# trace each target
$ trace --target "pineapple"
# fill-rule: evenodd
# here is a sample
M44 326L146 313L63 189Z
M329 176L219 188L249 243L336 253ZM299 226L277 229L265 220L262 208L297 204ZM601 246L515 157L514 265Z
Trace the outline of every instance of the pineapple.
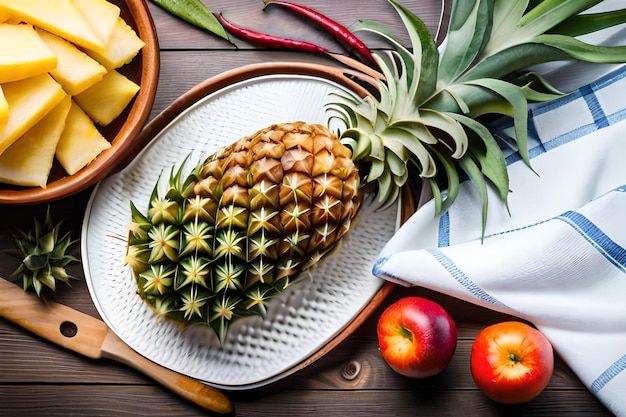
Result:
M100 51L88 49L86 51L90 56L101 64L109 71L123 66L131 61L146 44L126 22L120 16L117 20L114 30L104 49Z
M236 319L254 314L265 315L267 301L281 293L304 270L313 266L339 244L356 220L365 189L373 189L383 209L397 200L413 168L431 185L440 213L453 202L463 170L483 193L490 181L505 202L508 191L508 177L501 149L487 128L477 118L490 113L501 113L515 117L519 155L529 164L526 146L526 114L528 102L550 99L561 95L538 75L528 71L509 75L510 71L522 70L525 64L534 64L552 59L572 59L626 61L626 52L622 49L582 47L563 35L542 35L549 30L564 32L573 26L580 32L590 28L597 19L577 16L594 2L578 0L545 0L539 2L500 0L454 1L448 43L439 51L422 20L394 1L389 0L401 17L410 34L413 50L406 49L377 22L361 22L356 29L369 30L389 41L393 49L374 53L383 76L375 95L334 97L327 105L331 111L329 122L338 118L345 126L339 137L325 127L299 122L276 124L240 140L209 157L184 178L182 167L171 171L166 192L155 186L145 214L132 203L126 258L140 294L160 318L172 318L186 324L200 323L211 326L222 342L229 327ZM439 188L441 168L448 183L447 198ZM624 16L609 15L613 25Z
M0 14L7 15L48 31L68 40L81 47L100 51L104 49L105 45L79 11L72 0L0 0Z
M202 323L210 325L222 341L229 326L237 318L256 314L265 316L267 300L282 292L301 271L312 266L333 249L350 228L360 207L362 196L358 172L351 158L351 151L339 142L337 136L324 126L296 122L271 126L239 141L213 155L196 167L188 177L183 179L181 169L171 173L168 191L161 196L155 187L147 214L142 214L132 205L132 217L126 261L130 266L140 294L154 309L159 317L172 317L186 323Z
M0 181L4 183L25 186L33 186L46 187L48 176L53 164L57 145L65 126L67 117L71 104L71 96L66 97L43 117L40 121L24 134L0 155ZM37 148L37 153L31 150Z
M51 76L58 82L69 95L74 96L81 93L101 80L107 71L104 67L81 50L71 43L59 37L41 29L35 29L42 41L56 54L57 62L56 67L49 71Z
M39 121L66 96L61 86L48 74L43 74L21 80L3 84L2 87L8 107L8 119L4 128L0 133L0 153L4 152L10 145Z
M3 91L2 86L1 84L0 87L0 131L3 130L7 123L9 118L9 106Z
M74 5L89 24L105 46L108 43L116 27L118 19L120 19L120 10L118 6L106 0L73 0Z
M65 126L58 141L55 153L57 159L61 165L69 175L73 175L92 161L103 151L111 147L110 142L106 140L98 130L93 122L80 106L72 100L68 114L65 122Z
M57 64L57 57L46 45L39 37L32 26L27 24L16 24L0 23L0 39L4 40L0 45L0 83L4 83L23 79L42 74L54 69Z
M105 126L109 124L119 116L132 100L140 89L138 85L114 69L105 74L98 82L74 97L74 99L91 118L100 125Z

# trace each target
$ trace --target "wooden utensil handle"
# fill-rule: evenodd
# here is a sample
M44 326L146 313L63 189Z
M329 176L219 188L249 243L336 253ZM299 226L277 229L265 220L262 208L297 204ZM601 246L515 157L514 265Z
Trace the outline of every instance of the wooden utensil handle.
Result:
M91 358L100 358L100 345L109 331L106 324L100 320L66 306L43 299L26 292L20 287L0 277L0 315L29 331L61 346Z
M232 403L223 393L216 389L191 378L182 375L155 363L136 352L110 331L105 340L102 346L102 356L106 357L127 365L145 374L180 396L210 411L221 414L232 414L234 410Z

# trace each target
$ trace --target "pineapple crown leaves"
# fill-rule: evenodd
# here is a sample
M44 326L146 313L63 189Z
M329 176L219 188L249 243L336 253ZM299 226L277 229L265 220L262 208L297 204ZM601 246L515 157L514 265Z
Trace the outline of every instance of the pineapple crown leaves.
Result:
M482 230L484 236L487 210L487 187L494 186L505 207L509 190L508 172L500 146L481 120L490 114L513 117L518 154L530 168L527 135L528 103L546 101L564 95L538 74L528 69L531 65L560 60L575 60L610 63L626 62L626 46L605 47L585 43L574 37L626 22L626 10L601 13L583 13L602 0L485 0L453 1L447 38L438 48L424 23L410 11L394 0L388 0L398 13L409 35L411 48L407 48L382 25L373 21L359 21L350 28L354 31L367 31L386 41L391 47L391 51L375 51L374 56L384 76L378 83L378 91L363 98L354 95L344 96L327 106L340 121L347 127L340 134L342 142L353 149L353 158L371 165L364 177L364 183L377 182L379 198L388 204L399 195L398 189L406 183L406 165L413 164L432 188L437 215L447 210L457 196L462 172L470 179L482 198Z
M603 0L555 0L510 2L499 0L477 0L473 3L485 3L490 6L486 25L474 27L467 24L460 25L459 30L450 32L448 41L445 46L452 58L463 47L472 52L468 57L465 67L445 78L439 80L443 82L454 80L458 82L487 77L491 78L504 77L535 64L559 60L577 60L601 63L620 63L626 61L626 46L611 46L607 47L589 44L574 37L590 33L626 22L626 14L624 10L600 13L583 13ZM468 37L472 30L481 31L487 35L487 42L478 48L462 44L464 38ZM447 60L443 59L439 68L446 67Z
M21 275L24 291L32 287L38 296L42 295L45 288L55 292L57 281L63 282L69 285L69 280L75 278L68 273L66 268L70 263L80 261L77 257L69 253L77 239L72 239L72 230L62 233L61 229L63 221L54 224L48 207L43 222L35 216L33 227L27 232L18 229L12 232L17 249L6 251L22 261L11 275L12 277Z

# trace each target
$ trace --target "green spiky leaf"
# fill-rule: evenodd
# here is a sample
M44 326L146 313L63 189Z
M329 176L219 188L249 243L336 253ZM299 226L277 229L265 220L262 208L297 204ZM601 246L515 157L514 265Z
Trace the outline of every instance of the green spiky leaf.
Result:
M466 70L475 60L488 37L491 29L491 24L489 20L492 5L488 2L478 1L465 1L461 2L455 1L452 7L447 46L442 52L438 76L439 82L445 85L456 78Z
M560 34L574 37L592 33L618 25L626 21L626 9L596 13L588 13L572 16L550 29L548 33Z

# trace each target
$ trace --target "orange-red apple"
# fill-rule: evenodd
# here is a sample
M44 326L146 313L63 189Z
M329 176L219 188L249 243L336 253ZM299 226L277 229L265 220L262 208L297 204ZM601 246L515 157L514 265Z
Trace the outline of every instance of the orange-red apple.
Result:
M403 375L413 378L423 378L432 376L441 372L447 367L456 349L457 337L456 324L442 307L433 301L419 297L405 297L395 302L385 309L378 321L377 333L380 351L384 359L393 370Z
M545 335L536 329L524 323L515 321L507 321L488 326L479 333L472 346L470 361L471 373L476 384L486 396L497 402L508 404L512 404L528 402L540 394L549 383L554 369L554 359L553 348Z

